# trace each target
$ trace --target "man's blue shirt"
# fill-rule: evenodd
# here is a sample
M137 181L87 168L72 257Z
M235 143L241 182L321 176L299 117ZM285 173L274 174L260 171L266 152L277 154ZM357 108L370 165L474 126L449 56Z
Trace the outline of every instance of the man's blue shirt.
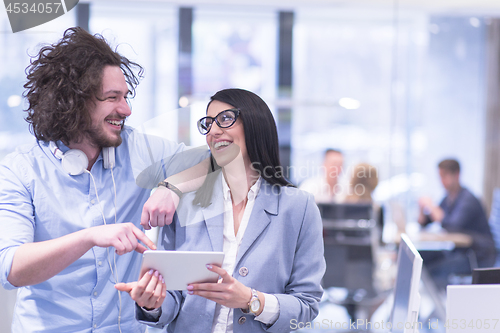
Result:
M7 281L16 249L24 243L47 241L87 228L104 224L101 207L107 224L115 224L115 189L113 185L112 172L116 183L116 213L117 223L131 222L139 228L142 208L150 193L150 188L136 185L136 179L140 172L148 167L155 166L149 173L157 178L149 180L152 184L193 164L188 161L174 161L174 155L186 149L184 145L164 140L147 139L126 127L122 132L123 143L115 149L116 165L112 170L103 168L102 153L91 168L97 189L88 173L72 177L62 169L61 161L54 156L47 143L39 142L19 148L4 159L0 166L0 281L5 289L16 288ZM142 255L134 251L120 256L114 254L115 249L94 247L56 276L38 284L19 288L11 332L118 332L118 316L121 309L121 332L144 332L145 328L134 319L134 303L127 293L122 293L121 307L111 269L117 276L118 282L137 281ZM63 152L69 149L60 143L58 144ZM114 264L114 256L116 260L116 272Z

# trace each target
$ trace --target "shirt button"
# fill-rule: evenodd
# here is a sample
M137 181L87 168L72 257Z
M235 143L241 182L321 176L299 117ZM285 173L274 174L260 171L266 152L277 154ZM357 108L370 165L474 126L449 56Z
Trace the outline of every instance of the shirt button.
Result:
M93 294L95 296L99 295L98 294L96 290Z
M102 261L99 261L98 264L100 267L102 265Z
M98 326L95 324L92 326L95 328Z
M248 272L248 268L244 267L241 267L239 270L239 275L244 277L247 276Z
M246 318L245 316L241 316L238 320L238 322L240 325L245 323L246 322Z
M89 202L93 205L95 204L95 200L93 199Z

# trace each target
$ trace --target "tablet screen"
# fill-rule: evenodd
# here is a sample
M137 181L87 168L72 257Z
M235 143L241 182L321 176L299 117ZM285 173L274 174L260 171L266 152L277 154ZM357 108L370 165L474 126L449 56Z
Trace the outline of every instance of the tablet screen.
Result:
M143 253L142 271L152 269L159 271L164 278L166 284L167 290L186 290L188 285L192 283L211 282L217 282L218 278L218 274L212 272L207 269L206 264L212 264L221 267L224 256L223 252L178 251L158 251L148 250Z

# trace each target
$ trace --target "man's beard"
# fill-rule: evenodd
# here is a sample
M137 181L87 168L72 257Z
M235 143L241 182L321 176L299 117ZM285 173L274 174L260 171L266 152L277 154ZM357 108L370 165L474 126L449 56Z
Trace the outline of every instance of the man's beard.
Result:
M87 134L90 140L93 144L94 145L100 147L117 147L122 143L122 139L120 134L119 133L117 137L111 137L107 136L105 132L100 128L102 127L91 127L87 132ZM122 128L123 130L123 126L122 124Z

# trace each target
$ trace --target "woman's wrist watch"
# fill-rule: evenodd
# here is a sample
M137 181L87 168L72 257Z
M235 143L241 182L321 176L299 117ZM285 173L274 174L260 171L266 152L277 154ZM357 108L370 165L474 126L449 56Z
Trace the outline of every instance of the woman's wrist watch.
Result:
M256 316L257 316L258 313L261 306L261 303L256 290L255 289L251 289L252 295L250 300L248 303L248 307L247 309L243 309L241 310L245 313L251 313Z

